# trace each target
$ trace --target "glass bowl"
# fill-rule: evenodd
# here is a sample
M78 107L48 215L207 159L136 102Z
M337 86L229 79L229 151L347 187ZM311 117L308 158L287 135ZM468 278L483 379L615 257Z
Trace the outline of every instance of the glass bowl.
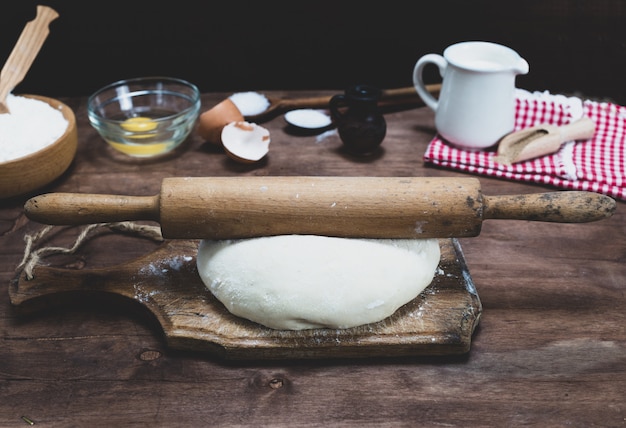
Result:
M134 157L149 157L161 155L173 150L185 140L193 128L199 115L201 103L199 90L196 86L184 80L167 77L145 77L118 81L101 88L89 97L87 107L89 121L102 137L116 150Z

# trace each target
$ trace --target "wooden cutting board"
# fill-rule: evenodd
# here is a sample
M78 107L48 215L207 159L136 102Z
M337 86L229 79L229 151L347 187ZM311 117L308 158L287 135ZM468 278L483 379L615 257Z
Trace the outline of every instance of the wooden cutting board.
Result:
M233 315L206 289L197 272L196 263L198 240L167 240L153 252L134 260L114 267L86 270L73 270L39 266L34 270L35 278L27 281L22 273L9 287L11 303L24 309L46 306L83 293L110 293L130 299L146 307L156 318L162 327L167 345L173 348L207 352L225 359L305 359L314 358L443 355L469 352L473 332L479 322L482 307L465 262L460 245L456 239L440 239L441 261L433 281L421 294L383 321L348 329L318 329L299 331L274 330Z

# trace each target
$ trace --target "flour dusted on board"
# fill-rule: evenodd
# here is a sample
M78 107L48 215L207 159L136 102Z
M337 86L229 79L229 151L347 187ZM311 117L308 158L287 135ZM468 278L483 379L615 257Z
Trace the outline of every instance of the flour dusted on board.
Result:
M68 123L59 110L40 100L9 94L6 100L10 113L0 114L0 162L6 162L22 157L40 150L55 142L66 131Z

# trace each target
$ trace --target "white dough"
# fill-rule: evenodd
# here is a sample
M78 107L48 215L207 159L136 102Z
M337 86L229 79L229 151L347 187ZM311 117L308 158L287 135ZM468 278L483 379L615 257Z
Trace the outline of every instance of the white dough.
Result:
M200 242L197 258L198 271L203 282L214 295L233 314L275 329L296 330L316 328L348 328L379 321L393 314L398 308L412 300L431 283L440 259L439 243L437 239L353 239L306 235L282 235L277 236L237 240L214 241L204 240Z

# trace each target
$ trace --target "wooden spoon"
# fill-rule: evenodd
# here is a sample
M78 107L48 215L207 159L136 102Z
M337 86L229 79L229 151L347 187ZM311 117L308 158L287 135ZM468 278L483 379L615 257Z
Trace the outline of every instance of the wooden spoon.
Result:
M323 109L328 107L332 95L327 96L323 96L300 98L284 98L266 97L270 104L268 108L259 114L253 115L245 115L246 120L257 122L268 120L278 115L292 110L301 109ZM407 87L383 90L381 96L379 103L381 107L411 104L423 105L422 101L418 95L414 87ZM441 84L426 85L428 91L435 95L440 91Z
M585 116L580 119L571 123L561 126L546 124L536 126L511 133L501 139L498 146L498 153L494 160L503 164L510 164L527 160L554 153L559 150L562 144L569 141L584 140L593 137L595 130L595 123L589 118Z
M60 15L50 7L38 5L37 8L37 14L35 18L26 24L21 34L8 59L4 65L0 73L0 113L8 113L9 110L6 104L6 99L9 93L21 82L28 71L49 33L49 24Z

